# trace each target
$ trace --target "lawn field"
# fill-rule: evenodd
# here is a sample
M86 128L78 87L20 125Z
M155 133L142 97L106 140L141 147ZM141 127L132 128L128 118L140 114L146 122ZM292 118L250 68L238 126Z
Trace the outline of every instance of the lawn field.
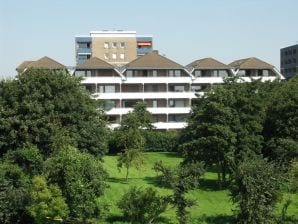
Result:
M130 169L129 180L125 182L125 171L124 169L119 172L117 166L117 156L104 156L104 166L109 174L108 184L110 187L106 190L104 195L101 199L103 202L109 205L109 214L106 219L106 223L124 223L121 215L121 211L117 208L117 203L124 193L132 186L138 186L143 188L150 187L155 187L162 195L169 195L172 193L170 189L159 187L156 181L156 173L152 168L155 162L162 160L164 165L175 166L183 159L174 153L164 153L150 152L145 154L144 166L139 170L132 168ZM220 224L231 223L231 219L234 207L229 197L228 190L221 190L217 188L216 182L217 174L213 172L206 172L203 177L199 188L188 193L187 197L196 200L197 205L190 208L190 219L189 223L207 223ZM177 223L174 208L169 207L166 212L162 214L161 219L158 223L165 223L172 224ZM298 195L291 195L294 202L289 206L288 213L290 216L294 216L298 220ZM278 206L276 213L280 213L281 208Z

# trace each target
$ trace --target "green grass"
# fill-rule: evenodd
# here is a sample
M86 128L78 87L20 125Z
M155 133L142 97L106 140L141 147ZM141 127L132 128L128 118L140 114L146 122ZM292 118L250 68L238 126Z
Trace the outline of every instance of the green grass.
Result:
M104 156L104 166L109 174L108 183L110 187L106 190L102 200L109 205L109 214L107 218L107 223L122 223L121 211L117 207L117 203L124 193L132 186L136 186L144 188L149 187L154 187L163 195L169 195L173 192L169 189L159 187L156 182L156 174L152 168L155 162L162 160L164 165L171 166L175 166L181 162L182 158L173 153L167 153L154 152L150 153L145 153L145 163L141 170L137 170L134 168L130 168L129 180L125 182L125 171L123 168L120 173L117 168L117 156ZM218 189L216 184L217 174L213 172L206 172L199 188L188 193L187 197L196 200L197 204L189 209L191 223L200 223L200 221L204 220L206 221L201 223L208 223L219 224L230 223L234 207L229 197L228 190L222 190ZM162 223L167 223L172 224L177 223L174 208L170 207L162 216ZM288 214L292 216L295 215L298 220L298 195L291 195L293 202L288 210ZM280 205L277 207L277 214L281 209Z

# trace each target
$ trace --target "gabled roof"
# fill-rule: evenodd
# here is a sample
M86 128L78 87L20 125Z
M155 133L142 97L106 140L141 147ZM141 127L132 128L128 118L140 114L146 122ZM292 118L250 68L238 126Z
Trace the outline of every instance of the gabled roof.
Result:
M25 61L21 63L16 69L18 72L22 72L25 68L27 68L28 65L34 61Z
M183 69L185 68L181 65L165 57L158 54L158 53L154 51L149 53L148 53L134 60L128 64L126 65L126 69Z
M230 69L231 67L221 62L220 62L213 58L205 58L197 60L196 60L191 63L187 65L187 67L191 67L197 69Z
M245 69L273 69L274 67L274 66L257 58L253 57L249 58L237 60L229 64L230 66L234 68Z
M66 69L66 67L60 63L50 58L45 56L36 61L25 61L22 63L17 67L17 71L22 72L24 69L29 68L37 68L54 69Z
M105 61L100 59L96 57L93 57L89 59L84 63L76 66L76 69L114 69L113 65L110 64Z

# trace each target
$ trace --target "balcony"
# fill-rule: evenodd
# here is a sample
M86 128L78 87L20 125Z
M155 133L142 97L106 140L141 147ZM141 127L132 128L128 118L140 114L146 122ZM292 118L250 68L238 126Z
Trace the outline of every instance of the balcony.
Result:
M159 84L166 83L164 84L171 83L190 83L192 82L191 77L127 77L125 81L123 83L131 84L136 83L149 83L153 84L155 83Z
M90 49L92 48L77 48L77 54L90 54L91 55L92 50Z
M159 107L153 108L151 107L147 108L148 111L153 114L189 114L191 110L191 108L189 107L175 107L177 108L171 107ZM113 108L105 113L108 115L123 115L133 110L133 108Z

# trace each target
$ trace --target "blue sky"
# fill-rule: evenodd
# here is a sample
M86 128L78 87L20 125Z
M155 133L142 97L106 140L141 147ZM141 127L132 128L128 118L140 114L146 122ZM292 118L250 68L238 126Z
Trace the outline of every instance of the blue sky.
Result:
M254 56L264 60L279 68L279 51L281 47L296 44L298 40L298 19L297 14L298 0L185 0L181 1L167 0L117 0L111 1L89 0L81 1L77 0L0 0L0 77L16 75L15 69L23 60L35 60L46 55L66 65L74 65L75 61L74 36L78 34L88 34L92 30L112 29L135 30L139 34L152 34L154 39L154 48L171 59L185 65L196 59L207 57L213 57L225 63L229 63L236 59Z

